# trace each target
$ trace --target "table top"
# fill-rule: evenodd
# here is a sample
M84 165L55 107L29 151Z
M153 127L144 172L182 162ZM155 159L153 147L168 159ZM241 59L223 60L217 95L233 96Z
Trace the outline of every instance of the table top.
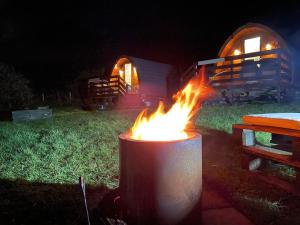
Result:
M300 113L269 113L265 114L254 114L246 115L242 117L244 123L247 124L265 126L277 127L282 128L297 130L300 130Z

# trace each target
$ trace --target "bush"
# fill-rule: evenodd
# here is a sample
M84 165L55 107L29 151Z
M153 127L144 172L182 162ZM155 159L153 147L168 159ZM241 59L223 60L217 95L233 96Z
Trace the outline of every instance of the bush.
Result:
M10 66L0 63L0 110L8 110L21 109L28 106L31 102L33 96L31 88L29 86L29 80L25 78L22 74L16 72L14 68Z

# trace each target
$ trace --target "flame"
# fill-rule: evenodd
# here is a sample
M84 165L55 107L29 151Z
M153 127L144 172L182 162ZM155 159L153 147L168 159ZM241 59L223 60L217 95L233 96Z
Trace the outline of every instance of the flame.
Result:
M138 116L131 130L130 137L137 140L165 141L170 140L175 140L186 139L189 137L186 129L191 127L192 123L191 120L192 118L200 107L200 101L203 97L207 95L208 87L204 85L202 79L199 79L199 76L194 77L187 85L174 96L175 102L167 112L165 112L165 107L163 103L164 102L160 102L158 107L155 112L148 116L147 115L147 109L143 110Z

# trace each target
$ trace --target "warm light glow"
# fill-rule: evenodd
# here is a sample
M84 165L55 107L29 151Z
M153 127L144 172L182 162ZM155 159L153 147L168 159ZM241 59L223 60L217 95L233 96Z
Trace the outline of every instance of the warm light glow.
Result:
M234 55L240 55L241 53L241 51L237 49L234 50Z
M131 63L127 63L126 65L125 63L125 82L129 85L131 85L132 77L132 71L131 73L132 69L132 65Z
M261 43L261 38L259 37L254 37L256 38L252 38L244 40L244 48L245 54L251 53L258 52L260 51ZM253 57L245 58L245 60L249 60L258 61L260 60L260 56L255 56Z
M258 52L260 51L260 44L261 38L259 37L254 37L256 38L252 38L244 40L244 48L245 54L249 53Z
M119 70L119 74L122 79L124 79L124 71L123 70Z
M141 140L161 141L185 139L189 137L186 131L187 128L191 128L192 123L191 120L199 108L201 100L206 96L210 90L209 88L202 84L200 77L197 76L187 84L183 90L181 90L174 96L175 102L167 112L165 112L165 108L163 103L161 102L155 112L148 117L145 109L138 116L131 130L130 136L134 139Z
M272 45L269 43L267 43L265 47L266 50L271 50L272 49Z

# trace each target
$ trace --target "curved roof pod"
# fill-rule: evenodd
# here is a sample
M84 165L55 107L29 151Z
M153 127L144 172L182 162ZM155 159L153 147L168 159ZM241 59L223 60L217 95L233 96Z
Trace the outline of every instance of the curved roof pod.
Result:
M275 49L276 48L286 49L288 52L288 48L287 44L281 36L270 28L264 25L257 23L248 23L236 30L233 34L229 36L221 48L218 54L219 57L223 57L227 56L234 55L234 50L238 49L242 54L244 51L244 46L243 48L244 40L247 39L254 38L259 36L261 39L261 51L266 50L268 50L268 46Z
M258 67L264 64L260 71L264 74L269 74L273 73L275 75L282 72L288 74L285 77L285 82L292 83L294 82L294 68L293 55L290 50L287 42L282 37L282 36L267 26L257 23L248 23L239 28L228 37L217 55L221 58L225 58L225 61L217 63L216 74L222 73L224 76L218 76L214 77L214 80L226 79L230 80L232 76L230 75L224 75L232 70L235 71L234 78L240 78L240 74L238 73L242 68L244 72L251 69L251 64L247 64L247 60L261 61L256 63ZM280 63L281 67L279 72L277 71L276 63ZM256 69L252 68L252 74L254 77ZM232 68L227 66L232 65L230 64L237 65ZM275 61L268 60L269 59L273 59ZM252 66L256 66L254 62ZM283 67L284 71L280 71ZM246 57L248 53L250 56ZM275 59L279 59L277 62Z
M134 71L131 80L133 81L132 85L137 87L137 91L139 95L153 96L165 98L167 95L167 77L171 75L175 68L171 65L157 62L143 59L130 56L121 56L116 62L114 67L112 70L111 75L115 75L119 74L119 68L122 68L126 64L131 63Z

